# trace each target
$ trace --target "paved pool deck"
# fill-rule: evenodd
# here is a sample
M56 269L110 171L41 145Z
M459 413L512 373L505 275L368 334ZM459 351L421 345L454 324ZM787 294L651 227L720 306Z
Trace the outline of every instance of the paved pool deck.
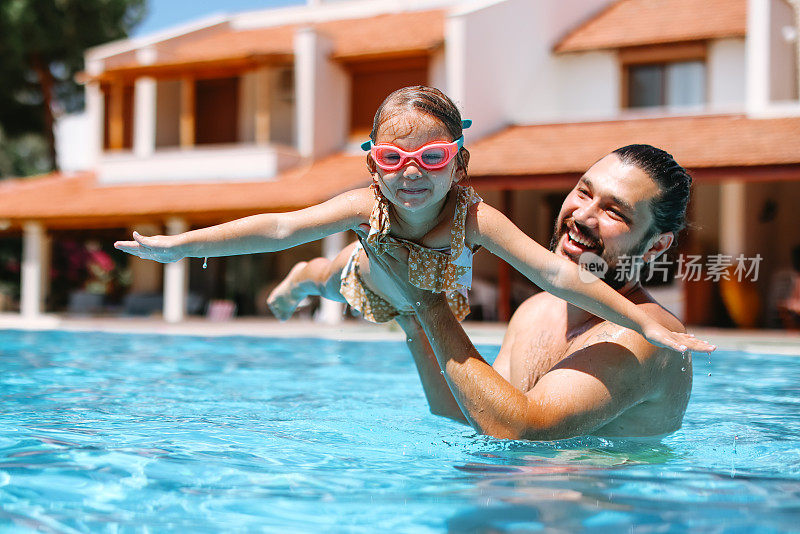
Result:
M355 319L348 319L339 324L329 325L306 319L295 318L283 323L271 318L238 318L226 321L212 321L204 318L192 317L181 323L174 324L168 323L159 318L113 317L81 317L61 315L46 315L32 320L21 317L17 314L0 314L0 329L91 331L123 333L152 333L174 335L213 336L227 336L236 335L266 337L315 337L342 340L403 340L403 333L395 323L376 325ZM735 350L753 353L800 356L800 332L790 332L778 330L752 330L692 328L690 332L717 345L720 350ZM505 331L505 323L464 322L465 329L476 344L500 344Z

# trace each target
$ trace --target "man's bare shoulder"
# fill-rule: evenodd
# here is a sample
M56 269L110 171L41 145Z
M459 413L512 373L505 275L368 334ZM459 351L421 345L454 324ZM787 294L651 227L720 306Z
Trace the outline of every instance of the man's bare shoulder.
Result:
M656 356L668 356L676 353L669 349L655 346L651 344L639 333L608 321L603 321L591 329L586 333L591 335L590 339L596 343L612 341L629 349L642 361L648 358ZM636 295L633 299L637 306L645 311L668 329L678 332L686 332L685 327L676 317L650 297L646 292L642 291L640 295Z
M588 330L582 337L581 342L574 345L571 352L584 351L601 354L609 349L612 345L616 348L622 347L634 355L640 363L645 363L648 359L661 353L662 349L651 344L639 333L632 330L607 321L603 321Z

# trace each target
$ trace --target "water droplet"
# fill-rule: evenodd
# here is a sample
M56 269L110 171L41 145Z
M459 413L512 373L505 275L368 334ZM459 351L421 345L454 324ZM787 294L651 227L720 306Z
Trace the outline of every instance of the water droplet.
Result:
M407 338L407 342L410 343L414 340L411 338Z
M419 302L416 302L416 306L419 306L417 307L421 306L421 302L417 301Z
M202 267L204 269L208 268L207 267L207 262L208 258L206 257L205 256L204 261Z
M685 366L684 368L683 366L681 369L682 372L685 372L686 370Z
M711 373L708 373L708 376L711 376Z

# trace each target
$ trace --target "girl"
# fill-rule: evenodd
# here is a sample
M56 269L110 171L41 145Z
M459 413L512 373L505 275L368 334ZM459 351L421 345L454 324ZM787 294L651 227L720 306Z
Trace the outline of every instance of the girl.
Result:
M459 185L466 179L469 153L463 146L462 128L468 126L451 100L437 89L421 86L405 87L388 96L376 113L369 141L361 146L369 151L366 163L374 182L370 187L346 192L324 203L294 212L262 214L176 235L145 237L134 232L134 241L115 243L115 247L140 257L167 263L186 257L210 257L282 250L346 230L359 230L359 224L371 227L365 240L379 255L389 247L403 246L409 249L409 280L419 288L446 293L451 307L460 320L470 312L465 294L471 283L472 253L482 246L508 262L540 287L603 318L637 331L654 344L680 350L710 351L713 347L689 335L670 331L600 280L581 281L578 265L553 254L526 235L498 211L483 203L470 187ZM389 303L403 300L383 289L392 285L381 282L381 271L369 272L369 262L360 244L352 244L331 262L323 259L297 264L269 300L278 317L287 318L304 295L317 294L348 303L373 322L384 322L398 315L413 314L412 310L396 309Z

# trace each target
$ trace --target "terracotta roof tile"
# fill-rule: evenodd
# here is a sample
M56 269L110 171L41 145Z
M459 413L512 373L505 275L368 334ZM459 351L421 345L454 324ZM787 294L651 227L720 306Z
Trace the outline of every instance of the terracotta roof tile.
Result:
M3 219L20 221L24 219L97 221L110 220L134 220L154 216L180 215L192 218L204 218L240 216L270 211L283 211L302 208L324 201L346 190L366 186L370 183L363 156L337 155L320 160L309 166L298 167L280 175L277 180L268 182L245 182L105 186L97 183L94 173L87 173L71 176L51 175L30 179L0 181L0 211Z
M322 23L316 25L317 30L322 34L330 37L333 43L333 56L339 58L345 58L394 52L430 50L443 44L444 40L445 12L440 10L406 12L380 15L368 18L351 20L341 20Z
M201 39L185 40L176 39L174 43L158 46L158 63L176 63L225 59L277 54L282 55L291 55L294 51L293 44L294 36L297 26L285 26L236 31L221 31L207 36Z
M596 161L618 147L636 143L650 144L670 152L680 164L688 168L703 168L795 164L800 164L800 118L751 119L741 115L719 115L714 116L676 117L617 121L526 126L514 126L469 146L471 155L470 174L474 176L509 175L534 175L583 172Z
M744 36L746 29L746 0L618 0L571 32L555 46L555 52L570 52L707 39Z
M510 127L490 137L469 145L471 154L470 173L475 178L552 175L583 172L596 161L614 149L632 143L647 143L667 150L683 165L691 169L704 169L777 165L797 165L800 177L800 118L750 119L740 115L721 115ZM52 226L125 224L141 219L179 215L195 221L237 217L261 212L297 209L324 201L343 191L370 184L363 155L337 154L305 166L286 171L274 181L182 184L105 186L97 184L94 174L71 176L58 175L0 182L0 218L17 222L36 218Z
M444 42L444 10L433 10L420 12L405 12L379 15L367 18L339 20L309 25L332 40L332 56L342 59L399 52L432 50ZM198 35L186 35L156 44L157 56L156 66L241 59L273 55L284 56L294 54L294 34L303 25L287 25L246 30L219 29ZM105 59L106 70L137 68L141 66L132 52L125 52Z

